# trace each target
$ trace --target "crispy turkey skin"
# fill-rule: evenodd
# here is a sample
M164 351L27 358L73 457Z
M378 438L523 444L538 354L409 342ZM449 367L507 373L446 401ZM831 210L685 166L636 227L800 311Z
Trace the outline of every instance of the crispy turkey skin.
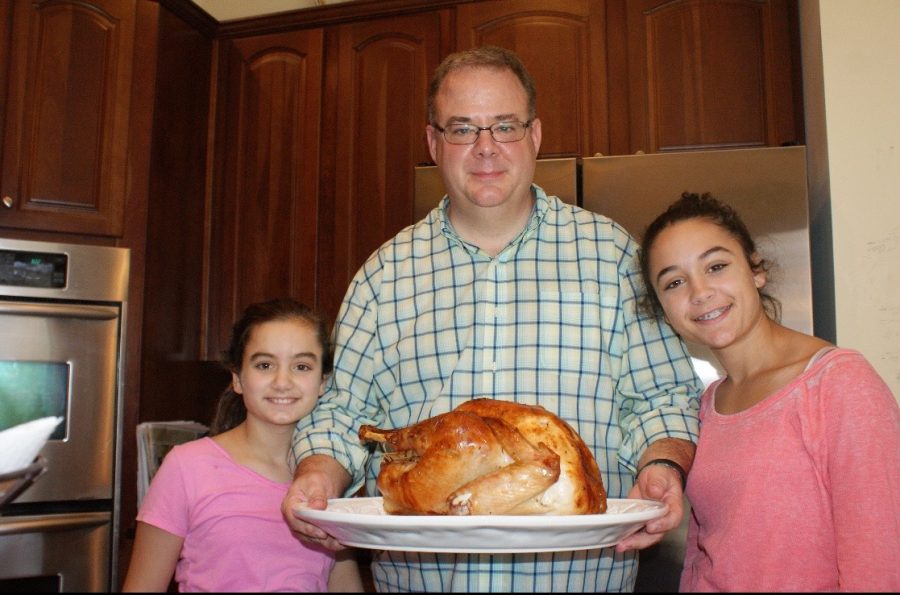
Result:
M568 424L542 407L489 399L473 399L451 411L403 428L391 430L362 425L358 434L362 440L380 442L389 446L376 482L388 513L417 515L552 514L598 514L606 511L606 495L595 459L581 438Z

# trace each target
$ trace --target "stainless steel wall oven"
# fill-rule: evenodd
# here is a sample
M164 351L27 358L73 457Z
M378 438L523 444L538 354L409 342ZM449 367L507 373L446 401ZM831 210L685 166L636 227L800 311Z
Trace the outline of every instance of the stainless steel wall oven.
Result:
M42 417L57 416L64 418L41 453L48 469L35 483L0 511L0 591L102 592L115 589L121 436L122 378L130 251L120 248L0 239L0 430Z

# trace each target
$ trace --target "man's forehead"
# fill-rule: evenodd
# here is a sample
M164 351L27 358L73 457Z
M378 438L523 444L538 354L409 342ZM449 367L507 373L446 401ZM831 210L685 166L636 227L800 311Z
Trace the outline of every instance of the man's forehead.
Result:
M435 96L435 110L438 115L456 121L469 121L473 115L468 113L448 113L457 112L465 105L469 110L469 104L490 106L496 102L496 111L489 113L488 118L494 121L518 119L526 115L528 108L528 98L524 87L515 75L507 69L480 67L466 67L447 74ZM479 109L479 112L492 111ZM479 117L483 117L483 113L479 113ZM471 79L478 77L477 81Z

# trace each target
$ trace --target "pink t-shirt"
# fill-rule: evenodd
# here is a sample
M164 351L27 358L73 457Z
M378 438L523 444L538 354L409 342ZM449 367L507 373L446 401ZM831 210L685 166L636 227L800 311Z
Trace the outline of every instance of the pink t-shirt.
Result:
M185 539L175 574L181 592L320 592L327 591L327 583L334 561L332 552L307 546L293 535L282 516L280 506L290 484L272 481L237 463L212 438L203 438L173 448L167 455L153 479L137 519Z
M692 508L680 591L810 591L900 591L900 409L891 391L860 353L847 349L833 349L785 388L749 409L732 415L720 415L714 410L715 391L721 380L709 387L701 399L701 433L686 492Z

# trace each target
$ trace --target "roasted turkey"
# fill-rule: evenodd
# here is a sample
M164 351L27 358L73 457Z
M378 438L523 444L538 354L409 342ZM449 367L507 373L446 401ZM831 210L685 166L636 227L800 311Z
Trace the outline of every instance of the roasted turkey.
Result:
M384 508L390 514L480 515L491 514L525 515L536 514L592 514L606 512L606 496L596 461L579 435L565 422L542 407L488 399L473 399L452 410L404 428L387 430L364 424L358 433L362 440L384 443L388 448L377 479L377 485L383 496Z

